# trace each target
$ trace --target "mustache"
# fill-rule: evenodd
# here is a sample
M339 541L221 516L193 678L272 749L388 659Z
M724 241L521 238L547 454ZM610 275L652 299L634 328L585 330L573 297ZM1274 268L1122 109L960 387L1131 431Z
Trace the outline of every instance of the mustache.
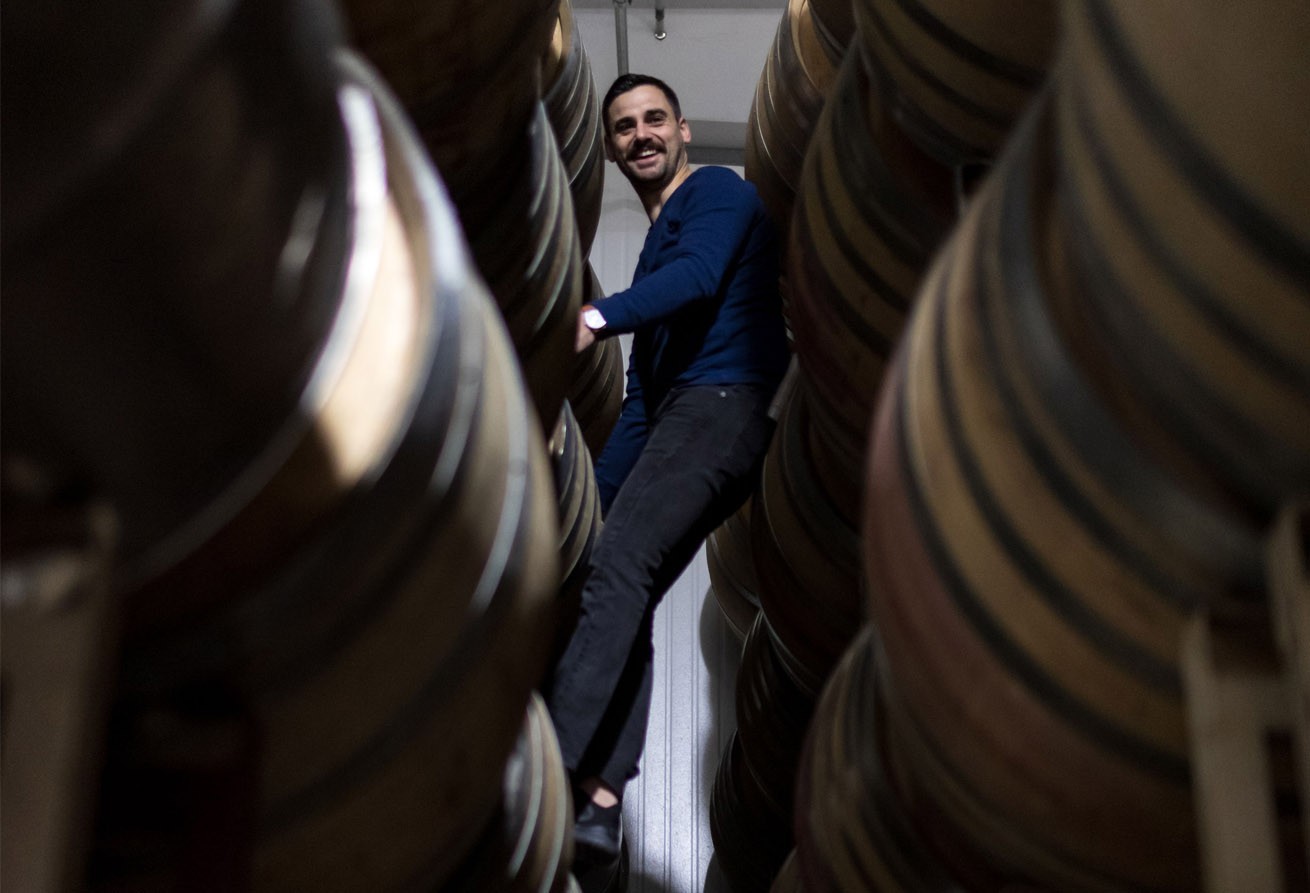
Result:
M631 159L635 159L648 150L652 150L657 154L664 151L663 147L656 143L652 142L648 142L640 146L635 147L627 153L627 158Z

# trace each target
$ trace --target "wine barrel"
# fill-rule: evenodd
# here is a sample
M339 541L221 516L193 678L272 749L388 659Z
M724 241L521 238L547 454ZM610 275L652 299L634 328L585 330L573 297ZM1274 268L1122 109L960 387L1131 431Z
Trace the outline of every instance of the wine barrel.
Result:
M550 42L560 0L533 0L507 7L469 5L455 0L438 0L417 5L403 0L347 0L343 7L354 44L375 65L409 113L461 212L473 202L489 200L511 158L505 136L519 133L530 123L539 94L538 65ZM472 234L478 227L465 219L465 231Z
M1141 437L1155 454L1189 476L1194 486L1220 489L1269 518L1289 494L1310 492L1310 185L1304 171L1310 135L1287 111L1310 103L1310 76L1304 63L1310 23L1304 10L1273 2L1235 10L1222 3L1133 5L1113 2L1066 3L1064 67L1059 83L1060 209L1083 299L1075 324L1086 328L1103 356L1099 383L1136 422ZM1186 32L1165 38L1181 14L1186 16Z
M718 766L711 797L710 826L716 859L734 891L767 891L791 846L790 815L752 773L750 766L743 758L738 735L734 732Z
M885 893L958 893L966 889L978 891L999 888L985 885L964 887L950 874L902 806L884 762L881 740L885 733L885 715L879 697L875 628L865 625L826 684L806 740L797 786L795 870L808 893L859 893L873 889Z
M128 591L119 691L107 757L92 881L109 886L176 885L200 826L206 782L227 750L237 750L235 808L247 813L248 851L219 853L215 865L249 865L251 888L274 890L434 887L450 876L496 809L504 768L548 654L556 572L556 530L545 453L502 325L468 258L454 212L400 106L358 56L341 50L333 58L341 119L354 153L352 196L383 209L357 221L363 230L383 233L380 262L373 263L366 316L385 311L392 325L363 327L389 361L409 355L408 366L388 384L403 394L385 437L372 440L369 473L264 572L220 585L227 598L158 618ZM353 354L342 388L380 398L376 365L355 366ZM299 478L311 503L331 478ZM306 467L294 466L274 486L289 486Z
M834 447L827 458L857 460L855 468L843 463L833 475L840 480L861 480L868 427L884 367L901 330L923 271L955 218L954 173L922 152L895 124L883 84L868 75L854 50L847 55L808 152L789 245L787 266L792 294L790 313L796 350L811 396L814 423ZM838 498L859 500L850 485L838 487ZM843 513L849 518L858 519L859 510L848 504Z
M949 166L990 162L997 155L1013 126L1044 81L1060 30L1056 0L854 0L853 6L861 50L872 65L884 72L894 88L892 101L898 121L918 142Z
M793 812L795 778L803 742L819 693L793 675L774 644L777 639L765 616L760 613L746 636L736 682L736 704L737 732L743 759L751 766L754 775L788 816Z
M505 766L500 806L477 845L470 851L459 871L440 888L448 893L566 893L570 888L573 847L572 798L553 727L543 699L534 692L529 701L520 734Z
M761 608L777 638L778 650L795 677L817 692L864 618L858 533L844 522L813 476L813 464L804 451L804 430L808 422L803 390L796 390L784 407L777 432L765 459L760 490L752 504L751 531Z
M712 590L730 632L739 640L743 641L759 613L758 582L756 576L750 538L750 519L753 497L710 534L706 543L706 562Z
M581 257L586 258L589 254L599 222L604 178L603 126L595 82L576 18L569 0L560 0L558 17L551 43L542 62L542 96L568 177L578 231Z
M600 534L602 519L599 495L592 460L584 442L579 425L566 401L561 412L555 431L548 445L558 502L560 574L559 592L560 616L556 628L554 657L561 655L576 625L581 602L581 591L589 573L591 551Z
M857 31L852 4L846 0L811 0L812 13L816 35L833 64L839 64Z
M531 124L523 134L524 153L505 166L504 179L515 184L510 197L491 208L480 208L490 215L480 224L471 225L462 205L461 210L472 251L504 317L546 437L553 428L574 373L574 339L583 285L581 260L566 176L543 105L537 102Z
M777 226L784 245L807 147L827 95L836 79L836 65L827 55L817 38L810 0L789 0L758 82L753 103L748 114L744 162L746 178L756 185L764 205Z
M552 430L564 398L573 359L573 338L581 284L578 233L560 152L539 97L540 66L557 23L558 0L534 0L511 11L469 8L442 0L419 7L399 2L348 2L345 7L358 47L376 66L404 104L438 170L447 181L478 266L506 320L546 438Z
M583 433L583 438L593 459L598 458L620 414L625 382L621 344L616 337L595 340L592 345L576 356L574 370L567 397ZM593 267L588 263L584 263L582 303L589 303L604 294Z
M1056 329L1050 307L1061 292L1059 267L1049 261L1055 192L1053 114L1045 99L1026 121L924 284L896 373L880 402L869 471L865 557L870 579L870 610L886 649L891 684L899 694L891 749L915 795L966 849L983 854L1004 873L1062 890L1196 889L1199 880L1178 654L1181 624L1194 610L1260 611L1260 526L1249 517L1192 489L1142 452L1076 364Z
M805 889L800 873L799 863L794 848L788 855L770 887L770 893L804 893Z
M221 523L277 466L308 424L300 407L317 408L339 374L343 355L331 347L352 339L361 306L343 306L344 259L350 234L349 157L326 56L341 34L331 12L312 2L196 4L170 1L126 23L116 10L80 10L73 28L67 15L37 4L19 4L6 12L3 275L5 453L46 464L52 477L70 478L114 504L121 521L119 577L140 577L176 559Z

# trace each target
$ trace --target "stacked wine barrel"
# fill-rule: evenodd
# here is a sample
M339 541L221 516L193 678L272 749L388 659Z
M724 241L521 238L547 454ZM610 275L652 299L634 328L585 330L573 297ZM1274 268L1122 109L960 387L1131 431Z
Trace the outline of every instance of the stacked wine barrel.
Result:
M789 319L800 373L786 398L750 519L765 643L788 674L739 684L739 691L771 691L781 704L806 700L810 710L786 709L785 714L808 719L823 684L866 619L859 541L869 426L882 380L931 259L954 224L978 165L994 157L1006 133L1040 85L1058 30L1051 0L970 4L866 0L848 8L854 29L808 143L792 207L786 261ZM738 792L714 799L716 850L737 890L759 889L786 855L772 843L752 853L730 830L747 840L782 840L729 805L760 797ZM731 774L738 784L768 780L770 799L790 812L794 774L806 728L775 728L767 752L783 766ZM739 700L739 739L748 736L751 724ZM743 745L739 761L748 764L761 749ZM732 783L721 779L716 794Z
M791 219L791 208L799 183L805 152L826 98L834 82L845 44L833 45L823 40L811 0L789 0L756 87L755 97L748 116L745 155L745 177L755 184L767 209L784 236Z
M599 457L600 452L617 422L621 409L624 392L625 376L621 344L617 338L599 339L576 357L574 377L567 397L582 432L582 437L593 459ZM592 266L589 262L585 267L583 304L602 297L604 293Z
M8 74L57 65L61 78L18 77L5 105L14 122L45 120L5 146L16 186L4 234L6 462L102 496L120 515L124 548L113 578L123 629L89 885L124 888L339 890L439 887L492 821L529 697L549 654L557 573L556 516L544 446L500 317L470 261L454 210L400 107L374 73L343 46L329 8L307 3L172 4L140 17L92 10L73 34L45 9L7 8Z
M592 278L583 262L599 219L604 164L598 104L590 67L568 0L520 4L509 15L494 6L476 9L446 0L417 7L407 2L345 2L359 48L372 59L399 95L442 176L446 178L478 266L489 285L509 331L545 437L561 423L566 397L595 452L617 419L623 384L618 345L597 345L579 357L574 351L577 313ZM568 575L577 556L562 555ZM561 505L569 502L575 494L557 493ZM571 542L568 529L561 531L562 545Z
M600 499L592 460L579 425L566 400L555 431L548 445L558 500L560 570L562 583L559 590L560 620L557 626L555 654L561 654L575 626L580 605L581 590L589 572L589 559L602 525Z
M1030 111L928 274L880 398L869 459L864 548L872 626L831 681L810 736L797 806L798 858L806 890L901 889L1195 890L1202 887L1179 656L1181 630L1197 611L1238 624L1264 622L1263 534L1279 505L1310 490L1310 314L1310 193L1302 167L1310 133L1284 113L1310 100L1310 74L1304 66L1310 16L1285 4L1228 5L1069 0L1062 6L1063 43L1052 83ZM869 790L864 811L832 805L833 784ZM1304 866L1292 864L1286 877L1304 879Z
M771 45L748 116L745 149L745 178L754 184L785 245L806 151L824 103L834 84L837 68L853 33L854 24L849 4L838 0L789 0ZM749 545L753 498L707 538L707 561L713 591L733 634L743 638L759 609L758 584ZM791 290L785 258L779 284L785 317L790 318Z
M758 581L755 569L750 538L750 515L753 501L749 500L712 533L706 544L706 558L711 587L729 630L739 641L744 639L759 613Z
M591 66L569 0L560 0L554 34L542 62L543 102L556 139L569 184L582 264L581 303L587 303L604 295L588 257L598 227L604 179L603 125ZM616 339L600 339L575 359L565 394L592 456L597 456L618 418L623 394L622 351Z
M589 254L599 222L604 179L603 129L596 87L587 53L569 0L560 0L553 36L544 56L541 67L542 96L568 177L578 232L581 257L586 258Z
M501 802L495 818L478 844L468 853L457 874L440 888L448 893L573 893L579 889L568 869L572 862L573 836L572 798L549 714L542 698L535 693L529 702L517 742L504 770Z
M481 7L445 0L417 6L411 2L347 0L344 4L355 44L373 62L404 105L452 195L475 259L506 321L545 436L554 428L573 372L573 343L582 285L579 238L567 173L541 94L541 68L559 19L559 0L535 0L509 8Z

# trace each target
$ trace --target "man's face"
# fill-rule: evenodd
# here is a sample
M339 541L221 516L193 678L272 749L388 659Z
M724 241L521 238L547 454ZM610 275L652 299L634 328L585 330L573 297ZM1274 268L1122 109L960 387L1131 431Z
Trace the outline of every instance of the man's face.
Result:
M616 97L608 109L609 127L605 142L607 158L616 162L623 173L637 188L663 188L686 162L685 144L690 141L690 132L685 119L676 118L668 99L657 86L641 85Z

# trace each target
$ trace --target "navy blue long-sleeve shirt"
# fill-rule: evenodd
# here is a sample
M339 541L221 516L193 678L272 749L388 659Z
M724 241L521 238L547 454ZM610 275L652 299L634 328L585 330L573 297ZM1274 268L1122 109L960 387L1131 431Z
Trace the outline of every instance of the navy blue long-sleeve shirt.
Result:
M746 384L776 387L785 372L789 357L778 287L780 249L774 228L754 187L728 168L710 166L695 170L673 193L648 231L631 287L593 302L606 321L605 335L634 332L623 409L597 471L606 507L639 454L655 411L671 389L684 386Z

